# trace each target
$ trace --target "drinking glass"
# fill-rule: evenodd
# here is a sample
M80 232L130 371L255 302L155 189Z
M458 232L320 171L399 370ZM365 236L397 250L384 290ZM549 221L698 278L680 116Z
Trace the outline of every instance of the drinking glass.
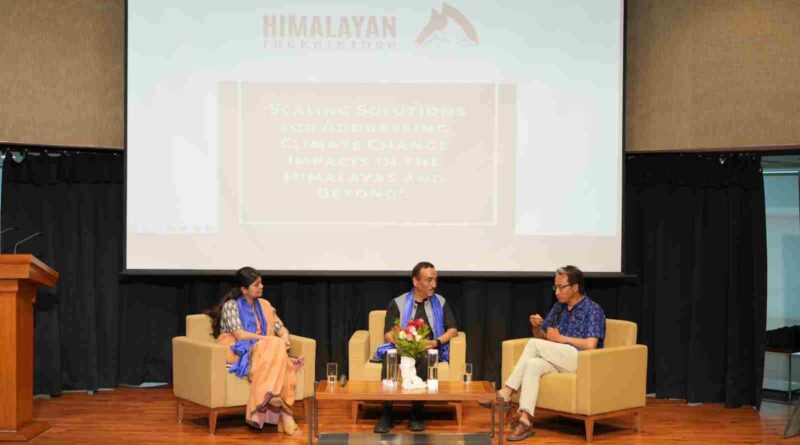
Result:
M335 384L337 380L338 368L338 364L334 362L328 362L326 366L327 381L329 385Z
M429 387L435 386L436 384L432 382L438 382L438 350L433 349L429 349L427 358L428 374L428 379Z
M463 380L465 384L469 384L472 380L472 376L473 368L471 363L465 363L464 367Z
M397 374L398 358L396 349L389 349L386 354L386 374L382 384L389 386L393 386L397 378Z

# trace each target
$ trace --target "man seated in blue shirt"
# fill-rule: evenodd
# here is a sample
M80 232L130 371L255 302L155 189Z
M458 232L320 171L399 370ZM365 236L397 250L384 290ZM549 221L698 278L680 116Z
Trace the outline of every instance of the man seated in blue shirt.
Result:
M534 434L531 424L537 399L540 379L542 375L559 372L572 373L577 371L578 351L602 348L605 335L606 320L602 308L585 294L583 274L576 266L565 266L557 270L553 287L557 301L544 319L538 314L530 315L534 338L529 341L503 388L498 392L507 402L514 392L519 392L519 421L508 439L510 441L520 441Z

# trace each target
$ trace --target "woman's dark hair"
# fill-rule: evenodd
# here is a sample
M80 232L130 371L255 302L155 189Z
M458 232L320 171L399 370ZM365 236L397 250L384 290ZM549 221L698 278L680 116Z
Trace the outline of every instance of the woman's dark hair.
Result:
M223 297L217 305L205 312L212 320L212 325L213 337L216 338L220 335L220 323L223 307L227 301L238 298L242 294L241 287L247 288L259 278L260 274L253 267L243 267L236 272L233 278L234 285Z

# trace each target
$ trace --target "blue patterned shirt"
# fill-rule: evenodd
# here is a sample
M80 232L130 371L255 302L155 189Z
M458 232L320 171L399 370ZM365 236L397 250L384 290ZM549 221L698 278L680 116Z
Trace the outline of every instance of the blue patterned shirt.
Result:
M541 328L544 332L549 327L557 327L561 335L578 338L598 338L597 348L603 348L606 325L606 319L603 310L599 305L584 294L584 298L571 309L573 310L567 310L567 304L556 302L553 306L542 324ZM557 315L560 310L560 315L558 321L557 326L553 326Z

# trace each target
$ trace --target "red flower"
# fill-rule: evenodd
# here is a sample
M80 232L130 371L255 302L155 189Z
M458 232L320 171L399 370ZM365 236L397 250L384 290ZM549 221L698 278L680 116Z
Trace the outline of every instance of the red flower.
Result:
M419 318L415 320L415 327L420 328L425 324L423 320L424 319Z
M393 330L397 332L401 331L403 329L400 326L396 325L394 327L393 325Z

